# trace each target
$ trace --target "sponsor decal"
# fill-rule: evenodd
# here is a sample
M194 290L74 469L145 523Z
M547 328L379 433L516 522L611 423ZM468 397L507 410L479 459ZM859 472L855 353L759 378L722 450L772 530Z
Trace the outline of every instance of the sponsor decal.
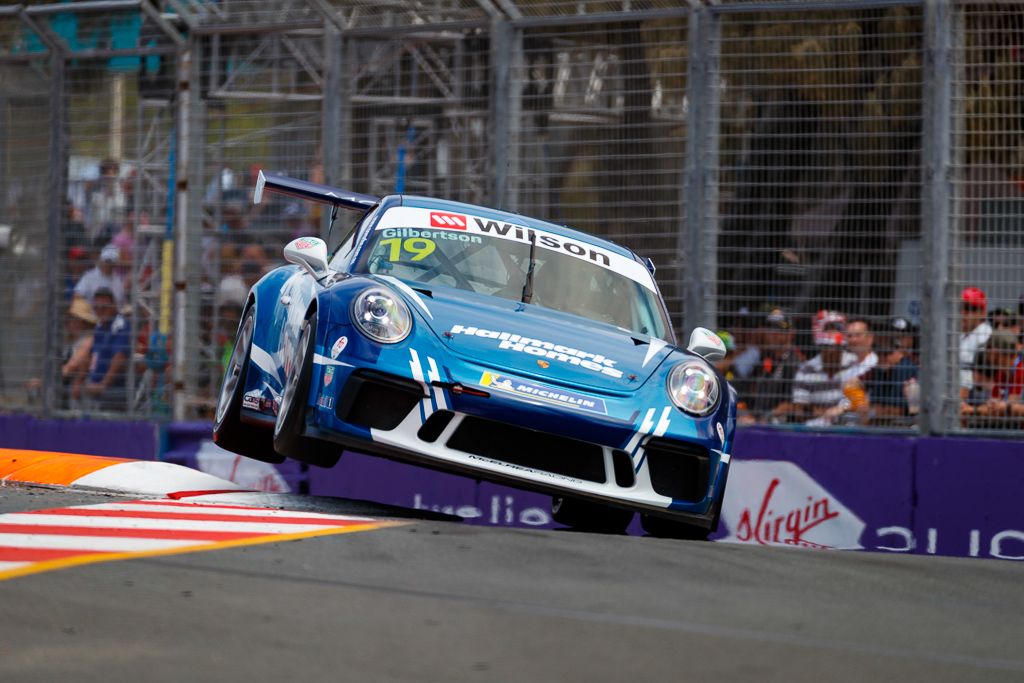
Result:
M414 493L412 508L419 510L428 510L461 517L471 523L510 526L543 527L551 526L553 522L549 512L550 505L549 500L544 507L529 505L538 502L539 495L510 490L505 495L492 495L486 504L474 498L473 502L451 503L444 499L440 502L427 502L423 493Z
M580 367L615 378L622 378L623 372L615 367L617 362L604 356L549 342L506 332L494 331L455 324L447 334L451 335L460 334L496 340L499 348L541 357Z
M339 357L346 347L348 343L348 340L346 336L341 336L336 340L331 349L331 358L336 359Z
M335 366L327 366L324 370L324 375L323 384L325 388L332 384L335 371Z
M517 396L544 402L603 414L607 414L607 408L605 402L601 399L562 389L558 389L540 384L484 371L480 381L481 385L490 389L513 394Z
M784 461L753 461L735 462L731 465L727 492L722 511L722 520L732 533L724 541L770 545L786 545L815 548L861 549L860 539L865 527L864 522L796 464Z
M275 399L264 397L260 397L260 410L264 412L269 412L276 416L279 410L279 402Z
M302 250L313 248L319 245L321 241L308 238L296 240L294 244L295 248Z
M537 361L537 365L543 369L547 369L550 367L550 363L546 360L538 359Z
M384 240L398 239L411 240L416 239L437 241L438 240L458 241L467 243L482 244L482 238L476 235L453 233L447 230L432 230L409 228L387 228L382 230L382 244ZM392 261L399 260L392 257Z
M334 403L334 397L324 394L319 397L317 403L319 407L330 410L333 409Z
M587 242L525 226L468 215L446 213L411 207L397 207L388 210L376 228L385 231L384 238L423 237L429 239L458 239L462 241L477 241L482 234L495 238L528 244L533 243L539 248L570 255L628 277L650 290L654 291L653 279L644 265L627 256ZM433 231L416 228L444 228ZM448 233L450 237L439 237L440 233ZM463 230L466 234L452 233ZM464 222L461 226L456 223L460 220ZM450 221L439 217L449 217Z
M720 422L716 424L716 430L720 441L724 446L725 440L724 428Z
M582 480L558 474L497 460L475 455L467 455L468 459L522 472L544 477L579 486L586 484Z
M260 397L258 393L250 393L243 396L242 407L247 409L260 410Z
M439 212L430 212L430 226L435 227L448 228L460 230L465 230L467 225L466 216L458 214Z

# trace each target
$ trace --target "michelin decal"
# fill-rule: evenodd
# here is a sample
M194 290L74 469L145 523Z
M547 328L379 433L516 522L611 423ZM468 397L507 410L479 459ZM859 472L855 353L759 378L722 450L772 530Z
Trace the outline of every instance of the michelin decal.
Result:
M481 385L494 390L513 394L525 398L602 414L607 414L607 407L602 399L588 396L563 389L557 389L540 384L512 378L506 376L488 372L484 372L481 379Z

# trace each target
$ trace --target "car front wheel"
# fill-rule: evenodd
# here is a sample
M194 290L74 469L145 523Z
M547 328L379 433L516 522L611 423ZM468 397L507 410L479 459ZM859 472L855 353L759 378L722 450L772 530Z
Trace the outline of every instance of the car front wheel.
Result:
M273 444L276 451L289 457L321 467L331 467L339 460L341 448L332 444L304 436L306 421L306 401L309 393L316 339L316 316L314 311L304 322L289 375L286 382L273 434Z
M237 334L232 353L223 379L215 416L213 439L218 446L232 452L269 463L280 463L285 458L275 451L270 430L264 427L242 424L240 415L250 361L250 356L255 326L255 311L251 306L245 313Z

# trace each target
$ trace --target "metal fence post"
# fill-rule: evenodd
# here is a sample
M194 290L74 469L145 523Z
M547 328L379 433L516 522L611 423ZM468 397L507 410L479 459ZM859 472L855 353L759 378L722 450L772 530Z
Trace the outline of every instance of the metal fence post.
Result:
M178 74L178 88L177 187L174 340L174 420L186 419L188 412L188 398L198 394L199 333L199 320L201 305L201 271L193 265L202 263L202 148L204 137L202 122L199 37L191 36L182 57ZM190 310L190 298L195 310Z
M331 21L324 21L324 45L323 49L324 61L324 78L322 108L322 128L321 151L325 184L339 186L341 182L340 156L339 151L341 146L342 90L345 86L342 75L344 61L342 56L345 42L336 26ZM330 212L324 211L323 216L322 234L326 239L330 226Z
M685 332L699 325L714 329L717 325L717 304L715 286L717 279L717 254L716 249L718 182L717 176L719 91L717 87L719 54L718 36L720 21L718 15L705 7L693 9L689 16L689 57L687 67L687 146L682 194L684 209L677 250L677 266L685 270L681 277L680 286L684 293L682 299L681 331Z
M505 208L507 203L508 165L508 157L510 149L510 107L511 103L510 64L513 28L509 22L496 18L491 22L490 33L491 85L488 117L490 135L489 146L490 186L488 190L488 199L496 208Z
M50 140L48 166L48 185L47 240L49 248L49 256L46 260L46 330L44 346L43 383L43 413L50 416L58 407L58 388L60 384L59 345L63 339L62 315L59 306L63 299L61 284L61 263L58 255L62 253L60 241L65 181L67 170L67 122L65 102L65 75L66 63L64 55L51 45Z
M951 56L953 13L947 0L926 0L924 7L924 22L922 154L923 172L922 203L922 228L924 279L921 323L927 333L921 335L921 361L919 373L922 399L919 427L923 434L941 434L951 429L949 406L959 404L946 399L958 396L959 384L952 381L950 354L955 345L949 326L947 306L949 300L949 255L951 228L950 199L952 195L951 169L952 65Z

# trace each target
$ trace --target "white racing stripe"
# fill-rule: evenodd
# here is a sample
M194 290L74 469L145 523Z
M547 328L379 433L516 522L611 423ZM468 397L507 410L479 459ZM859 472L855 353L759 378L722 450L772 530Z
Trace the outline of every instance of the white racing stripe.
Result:
M0 561L0 572L16 569L33 563L30 562L10 562Z
M320 354L314 354L313 363L319 365L328 365L350 367L354 367L350 364L336 359L329 358Z
M169 514L184 514L193 515L202 514L270 517L279 518L283 521L292 518L316 519L346 521L370 521L369 517L335 515L313 512L255 508L240 508L182 501L181 504L171 505L143 502L135 504L129 503L109 503L79 506L74 509L144 512L159 512Z
M102 552L132 552L171 549L205 544L203 541L189 540L177 540L112 537L96 537L65 535L40 535L19 533L9 534L0 532L0 546L22 548L40 548Z
M330 525L320 524L249 522L241 520L237 522L178 519L159 519L69 515L53 515L30 513L11 513L0 516L0 534L3 534L3 525L16 524L20 525L80 527L119 529L136 529L182 531L239 532L258 534L271 534L300 533L330 528Z

